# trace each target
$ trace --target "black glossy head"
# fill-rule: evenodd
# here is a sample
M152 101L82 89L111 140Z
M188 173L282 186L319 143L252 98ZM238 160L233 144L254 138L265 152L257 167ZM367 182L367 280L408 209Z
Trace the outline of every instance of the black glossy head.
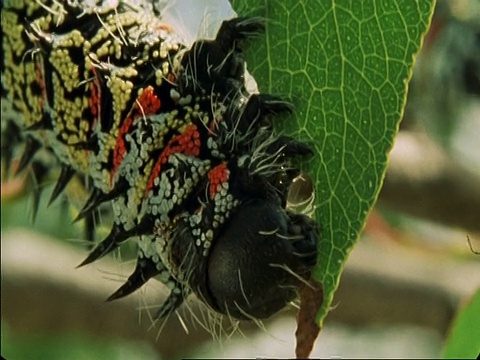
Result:
M207 260L207 270L204 284L191 284L193 289L210 306L215 310L239 319L266 318L277 312L296 297L298 287L303 279L308 279L312 268L316 262L318 230L312 220L302 215L291 215L279 206L264 200L254 200L241 205L232 217L224 231L215 242Z

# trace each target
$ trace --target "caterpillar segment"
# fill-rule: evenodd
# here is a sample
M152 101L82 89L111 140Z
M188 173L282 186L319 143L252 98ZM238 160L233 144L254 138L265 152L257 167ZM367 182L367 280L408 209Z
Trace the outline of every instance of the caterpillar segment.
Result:
M84 177L92 191L76 219L87 219L87 229L91 233L95 212L103 204L110 204L113 221L110 233L96 246L79 266L84 266L104 256L130 239L138 243L137 265L128 279L108 300L114 300L132 293L152 278L158 279L170 289L170 295L157 312L158 318L171 315L191 292L213 310L240 319L267 318L295 299L299 285L310 277L317 257L318 225L305 215L295 213L287 208L288 191L299 170L294 163L299 158L312 155L311 149L301 141L275 133L272 122L278 114L292 112L292 105L277 96L266 94L248 94L245 87L245 62L242 49L245 40L264 32L262 19L240 17L224 21L213 40L199 40L188 48L170 27L163 23L156 7L146 1L67 1L5 1L2 10L3 51L2 84L2 113L8 121L1 131L14 134L3 157L10 160L21 142L26 145L19 169L24 170L38 151L46 151L62 169L49 201L53 203L74 176ZM49 170L36 165L32 169L38 178Z

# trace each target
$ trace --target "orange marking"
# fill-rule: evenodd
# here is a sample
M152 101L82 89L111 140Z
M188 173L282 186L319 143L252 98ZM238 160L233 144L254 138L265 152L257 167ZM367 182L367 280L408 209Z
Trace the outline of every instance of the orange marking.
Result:
M156 95L152 86L147 86L139 97L137 102L135 104L135 109L139 108L138 102L143 110L142 116L143 114L147 115L154 114L161 108L161 103L160 99Z
M101 112L101 101L102 97L101 92L101 86L97 74L96 69L92 67L93 80L90 86L90 96L88 100L89 107L92 114L92 120L90 126L91 129L95 127L96 123Z
M172 33L173 31L172 27L166 24L160 24L155 27L156 30L163 30L169 33Z
M209 182L210 184L209 189L209 193L211 200L216 196L217 190L218 185L228 182L230 172L228 168L226 163L221 163L209 171L208 176Z
M125 154L127 150L124 135L128 133L133 123L132 117L128 117L123 123L119 130L116 143L114 150L113 157L113 166L110 173L110 185L112 185L114 175L124 158Z
M95 119L98 115L99 111L98 107L99 107L100 100L99 98L100 96L97 86L94 81L90 86L90 96L88 100L90 111Z
M146 115L155 114L161 107L161 102L155 93L153 87L147 86L132 107L127 117L120 127L114 150L113 159L113 166L110 173L110 184L112 184L114 175L122 162L127 151L125 139L125 135L130 132L135 120L142 116Z
M156 162L149 178L145 194L147 196L149 190L153 188L154 179L160 175L162 164L165 164L170 156L175 153L181 153L187 156L198 157L201 145L200 136L197 126L194 124L190 124L184 131L184 132L172 138L159 156Z

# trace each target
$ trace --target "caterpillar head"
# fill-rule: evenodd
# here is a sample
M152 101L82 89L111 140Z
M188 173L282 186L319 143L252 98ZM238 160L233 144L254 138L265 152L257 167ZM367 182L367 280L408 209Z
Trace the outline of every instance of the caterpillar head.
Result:
M182 250L191 252L191 248L179 244L193 243L189 231L185 231L186 221L177 225L176 247L175 252L186 268L188 286L213 310L238 319L259 319L268 318L296 298L298 286L310 278L312 268L316 262L318 233L317 225L306 216L288 212L279 205L263 199L254 199L241 204L232 215L213 241L207 257L200 261L201 265L196 261L185 262L185 254ZM188 267L191 263L195 264L194 270Z
M318 232L314 225L307 217L289 214L280 207L265 201L252 201L241 206L231 220L229 225L218 239L210 253L208 260L206 286L207 296L202 292L209 305L218 311L240 319L267 318L281 309L297 296L296 289L305 278L309 278L311 269L316 261Z

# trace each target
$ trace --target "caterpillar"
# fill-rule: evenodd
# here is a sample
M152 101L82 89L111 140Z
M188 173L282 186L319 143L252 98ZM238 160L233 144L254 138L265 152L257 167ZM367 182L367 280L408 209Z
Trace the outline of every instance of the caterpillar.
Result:
M118 299L134 292L154 277L169 287L170 294L155 316L161 318L173 313L190 294L194 294L213 311L239 319L264 319L276 313L296 297L299 287L310 278L317 258L318 224L305 214L292 210L287 203L288 192L301 172L294 162L313 153L307 144L274 131L274 119L292 112L292 105L275 95L247 92L245 82L244 42L264 31L264 21L258 18L237 17L223 22L214 39L196 41L190 46L185 45L171 26L165 24L153 4L144 0L131 1L75 0L6 0L2 9L2 162L8 166L19 149L24 148L16 172L31 170L39 180L55 168L61 168L60 174L49 201L57 199L73 177L81 177L91 192L77 219L87 219L101 207L112 209L111 232L93 248L81 265L87 265L111 252L126 241L134 241L138 249L136 267L127 280L108 300Z

